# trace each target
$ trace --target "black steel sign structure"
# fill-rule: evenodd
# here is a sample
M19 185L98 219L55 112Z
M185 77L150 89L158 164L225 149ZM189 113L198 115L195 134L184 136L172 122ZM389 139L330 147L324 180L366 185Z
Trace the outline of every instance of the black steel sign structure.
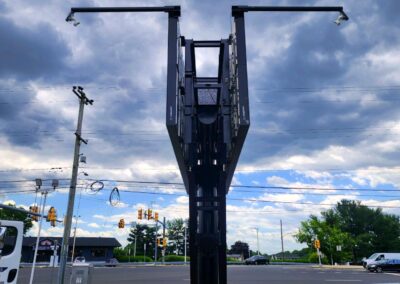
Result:
M226 197L250 124L247 66L244 16L246 12L339 12L337 23L349 19L341 7L272 7L232 6L233 29L227 38L220 40L195 40L183 37L179 31L180 6L167 6L163 7L122 7L100 8L73 8L66 21L75 21L72 14L80 12L168 12L168 51L167 84L166 125L183 180L189 197L190 249L190 272L191 284L227 284L226 257ZM198 77L196 67L196 50L202 48L215 48L219 50L219 58L218 73L216 77Z

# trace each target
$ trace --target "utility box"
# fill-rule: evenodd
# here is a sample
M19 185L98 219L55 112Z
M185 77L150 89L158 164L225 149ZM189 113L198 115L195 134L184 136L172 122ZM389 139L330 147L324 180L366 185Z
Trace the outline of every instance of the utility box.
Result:
M88 284L92 283L91 280L93 265L88 263L73 263L72 268L71 280L70 283L73 284Z

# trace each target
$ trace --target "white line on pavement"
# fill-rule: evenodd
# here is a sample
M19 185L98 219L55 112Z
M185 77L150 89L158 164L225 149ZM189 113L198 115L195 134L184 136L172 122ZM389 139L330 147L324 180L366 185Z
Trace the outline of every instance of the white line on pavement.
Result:
M384 273L390 275L400 276L400 274L396 273Z
M361 280L344 279L327 279L324 281L329 282L361 282Z

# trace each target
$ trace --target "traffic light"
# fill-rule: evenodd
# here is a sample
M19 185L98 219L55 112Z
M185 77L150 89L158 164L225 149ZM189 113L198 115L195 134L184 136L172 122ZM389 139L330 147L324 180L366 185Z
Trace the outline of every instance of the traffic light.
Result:
M38 206L34 205L29 207L29 211L33 213L39 213L39 209ZM38 221L39 217L35 215L31 215L31 219L34 221Z
M320 249L320 242L318 239L314 241L314 246L316 249Z
M48 212L46 221L51 223L49 224L54 227L56 226L57 215L56 214L56 209L53 207L51 207Z
M118 224L119 229L120 228L124 228L125 227L125 223L124 219L120 219L119 223Z
M162 240L163 248L166 248L167 244L167 238L163 238Z
M158 221L159 217L159 213L157 212L155 212L154 215L154 220L157 221Z
M48 222L56 220L56 211L54 207L51 207L48 212L46 221Z
M147 211L147 219L150 220L152 219L152 211L153 210L149 209Z
M138 212L138 220L142 220L143 218L143 209L139 209Z
M161 246L162 240L163 239L157 238L157 246Z

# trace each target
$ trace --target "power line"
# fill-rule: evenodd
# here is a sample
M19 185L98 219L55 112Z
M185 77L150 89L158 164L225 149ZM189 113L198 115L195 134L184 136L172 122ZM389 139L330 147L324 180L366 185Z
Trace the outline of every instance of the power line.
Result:
M264 189L272 189L295 190L308 190L331 191L367 191L390 192L400 192L400 189L366 188L346 188L322 187L317 187L311 186L307 187L303 186L273 186L251 185L246 185L234 184L229 187L236 188L241 188ZM164 185L179 186L181 189L184 185L183 183L173 182L150 181L132 180L105 179L104 179L81 179L81 181L100 181L104 182L127 183L153 185ZM0 180L0 183L15 183L34 182L34 180ZM65 178L60 179L60 181L68 181L71 179ZM52 179L43 179L43 181L49 181Z

